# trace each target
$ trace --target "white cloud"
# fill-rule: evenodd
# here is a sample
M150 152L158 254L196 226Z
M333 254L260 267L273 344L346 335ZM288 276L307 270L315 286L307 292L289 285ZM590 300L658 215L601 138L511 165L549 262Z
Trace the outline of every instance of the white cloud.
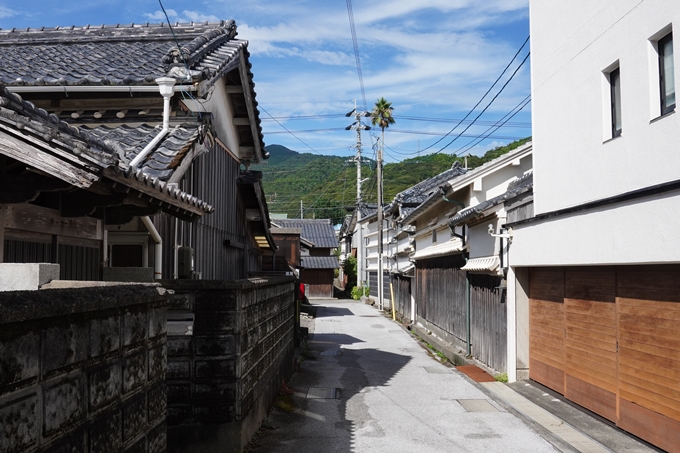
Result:
M171 21L184 23L187 22L203 22L207 21L212 22L217 22L220 20L217 16L200 12L185 10L182 11L182 15L178 14L174 9L166 9L167 16ZM150 20L164 22L166 21L166 17L163 11L158 10L153 13L145 13L144 16Z
M0 6L0 18L7 18L12 17L18 15L18 12L12 9L2 6Z

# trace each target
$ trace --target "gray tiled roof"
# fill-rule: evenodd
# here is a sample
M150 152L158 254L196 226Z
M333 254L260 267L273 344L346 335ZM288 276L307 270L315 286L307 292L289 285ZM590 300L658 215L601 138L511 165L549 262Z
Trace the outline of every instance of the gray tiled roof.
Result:
M205 130L205 126L198 124L185 124L172 128L153 151L145 160L140 167L144 172L152 177L167 180L182 162L183 159L200 138L201 133ZM127 163L131 162L162 129L161 125L154 127L145 124L134 128L125 125L113 128L102 126L91 129L84 127L80 128L81 132L113 147L120 146L122 155L120 159Z
M516 179L508 184L508 190L504 193L471 207L462 210L449 219L449 224L451 227L463 224L483 215L485 211L515 197L520 194L532 189L533 187L533 173L528 173L520 178Z
M153 84L155 78L171 75L172 68L184 69L184 61L189 66L195 79L203 80L215 76L248 42L235 39L236 27L234 21L222 21L218 23L176 24L172 30L165 24L139 24L108 26L63 27L0 31L0 44L3 54L3 64L0 68L0 81L7 85L127 85ZM173 31L181 47L181 56L173 36Z
M301 256L301 267L307 269L336 269L340 267L338 258L335 256Z
M250 86L249 96L253 103L256 126L260 148L264 149L264 141L249 58L248 41L236 39L237 28L233 20L211 23L195 23L175 24L172 29L165 24L138 24L89 27L91 26L0 30L0 50L2 57L0 68L0 84L13 87L30 86L68 86L120 86L155 85L155 79L161 77L174 77L179 83L187 81L186 65L188 66L192 84L197 83L199 88L204 91L227 73L238 67L242 55L245 60L246 85ZM244 127L249 134L251 129Z
M213 212L214 208L203 201L167 184L159 178L149 175L142 170L125 165L126 161L119 151L97 137L69 125L42 109L37 109L30 102L22 101L19 95L13 94L2 88L0 92L0 134L5 130L10 130L22 137L31 137L31 145L58 152L59 158L65 158L94 173L94 178L100 178L108 173L111 177L126 181L138 188L154 193L164 194L181 204L185 203L204 212Z
M399 193L395 196L395 200L401 204L418 205L424 201L443 184L455 177L465 174L467 171L463 168L461 166L459 162L455 162L452 167L452 168L419 183Z
M322 248L334 248L338 247L337 237L329 219L275 219L272 223L284 228L301 228L302 232L301 237L305 238L313 243L315 247Z

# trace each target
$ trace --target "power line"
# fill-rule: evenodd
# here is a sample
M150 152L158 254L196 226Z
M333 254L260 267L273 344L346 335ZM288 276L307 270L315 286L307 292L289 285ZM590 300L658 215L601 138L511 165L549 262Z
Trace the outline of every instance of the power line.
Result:
M484 112L488 109L507 86L530 56L530 51L524 59L516 69L510 77L501 88L498 93L494 96L484 109L479 113L472 123L468 125L465 129L446 145L435 153L436 154L444 150L459 138L467 131Z
M509 120L526 107L531 101L530 95L524 99L516 109L518 109L507 119ZM493 127L488 129L489 133L479 138L477 142L472 144L468 143L468 147L462 151L464 153L471 149L478 144L489 137L492 132ZM497 125L496 130L498 127L502 127ZM461 150L459 149L457 153Z
M487 91L480 99L477 103L466 115L461 121L457 124L443 137L436 141L432 144L422 150L424 151L433 147L447 136L451 134L461 123L469 117L500 80L528 42L530 38L529 35L522 45L502 72Z
M352 4L351 0L346 0L347 8L352 39L356 62L357 70L360 86L362 96L363 104L364 109L367 110L367 105L365 92L360 59L358 44L353 13Z
M273 119L284 129L299 141L309 148L311 150L317 154L321 155L321 153L320 153L305 142L294 134L294 133L289 130L282 124L278 121L274 119L275 118L265 109L261 105L257 106L263 111L271 118Z

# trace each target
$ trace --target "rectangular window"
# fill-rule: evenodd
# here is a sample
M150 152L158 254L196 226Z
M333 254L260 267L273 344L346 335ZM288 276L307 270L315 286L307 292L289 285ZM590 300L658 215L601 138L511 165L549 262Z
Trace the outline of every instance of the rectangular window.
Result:
M673 44L672 33L670 33L658 41L659 68L661 103L661 115L672 112L675 108L675 90Z
M437 243L437 231L435 230L433 230L432 235L432 241L433 243Z
M616 68L609 75L610 86L611 114L612 138L620 136L622 132L621 109L621 92L620 69Z

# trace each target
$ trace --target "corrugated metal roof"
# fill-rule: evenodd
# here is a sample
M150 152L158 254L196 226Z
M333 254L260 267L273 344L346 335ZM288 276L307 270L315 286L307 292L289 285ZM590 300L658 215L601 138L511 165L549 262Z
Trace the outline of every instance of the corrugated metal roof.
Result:
M460 238L451 238L449 241L443 243L430 246L418 251L413 255L412 259L416 260L449 255L461 252L464 246Z
M338 243L335 231L329 219L275 219L272 223L281 228L301 228L302 232L301 237L310 241L318 248L334 248L338 247Z
M340 267L338 259L336 256L301 256L301 267L305 269L335 269Z
M465 265L461 269L469 272L478 273L490 273L495 274L500 266L500 258L497 256L489 256L491 257L486 257L471 259L469 259Z

